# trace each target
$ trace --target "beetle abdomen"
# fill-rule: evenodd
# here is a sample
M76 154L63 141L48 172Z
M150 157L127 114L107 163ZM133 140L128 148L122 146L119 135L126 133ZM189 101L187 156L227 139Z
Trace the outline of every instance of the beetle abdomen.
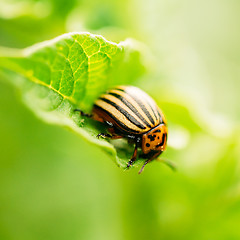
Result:
M94 103L93 113L98 116L95 116L95 119L101 121L109 121L115 125L116 125L122 130L130 133L141 134L148 131L152 128L158 125L164 121L163 116L153 99L144 92L137 87L129 86L119 86L109 91L105 94L101 95L99 99Z

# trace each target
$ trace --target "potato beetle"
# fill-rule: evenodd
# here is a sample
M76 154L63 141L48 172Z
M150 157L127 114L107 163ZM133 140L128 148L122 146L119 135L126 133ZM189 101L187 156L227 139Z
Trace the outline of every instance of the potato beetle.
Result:
M117 86L117 87L108 91L100 96L95 102L91 114L87 114L78 109L74 110L80 112L82 116L90 117L92 119L106 124L108 128L109 133L101 133L96 136L101 137L114 139L127 138L129 143L134 143L135 145L134 151L132 156L128 163L127 168L131 166L137 158L138 148L142 149L141 158L147 159L139 172L140 174L146 165L147 164L158 157L166 148L168 129L167 130L166 120L162 112L151 97L143 91L136 87L132 86Z

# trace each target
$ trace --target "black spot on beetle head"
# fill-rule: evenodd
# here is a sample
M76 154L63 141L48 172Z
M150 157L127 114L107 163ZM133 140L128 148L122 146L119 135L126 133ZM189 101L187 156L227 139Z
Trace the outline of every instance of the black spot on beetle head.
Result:
M148 135L148 137L151 141L155 141L156 135Z

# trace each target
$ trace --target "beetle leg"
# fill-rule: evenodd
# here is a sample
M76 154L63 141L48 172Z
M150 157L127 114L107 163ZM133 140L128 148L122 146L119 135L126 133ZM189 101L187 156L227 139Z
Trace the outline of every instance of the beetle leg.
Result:
M115 128L114 127L110 127L109 129L108 127L108 132L111 134L105 134L109 136L106 136L112 139L118 139L123 138L123 136L118 134L115 132Z
M80 112L81 117L82 116L89 117L90 118L94 116L92 114L84 113L82 110L78 109L74 109L74 112Z
M137 157L137 145L136 143L135 148L133 154L131 158L128 163L127 168L128 168L136 161Z
M141 174L146 165L153 160L152 158L148 160L143 164L143 165L138 173L139 174Z
M100 138L100 137L107 138L111 138L112 136L112 135L105 133L100 133L95 137Z
M101 137L105 138L116 139L123 138L123 136L117 135L112 135L105 133L100 133L96 136L97 138Z

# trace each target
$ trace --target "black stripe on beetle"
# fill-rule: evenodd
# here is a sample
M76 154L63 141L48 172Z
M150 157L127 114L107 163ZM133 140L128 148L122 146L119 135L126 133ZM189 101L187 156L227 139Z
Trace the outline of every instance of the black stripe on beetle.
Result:
M140 118L144 123L145 125L146 123L146 126L150 128L151 126L146 120L138 111L129 101L122 96L116 93L112 93L111 92L107 93L109 94L116 97L120 100L130 109L136 114L136 116Z
M139 106L143 111L151 122L153 125L155 123L154 120L147 109L146 108L145 106L140 99L135 98L135 100ZM132 97L134 96L129 95Z
M153 125L155 123L154 120L147 109L146 108L144 104L142 103L140 99L136 99L136 101L143 111L147 116L148 118L151 122Z
M95 104L94 103L94 108L100 109L100 110L104 112L108 115L115 121L124 129L128 132L132 132L137 133L139 132L134 130L130 128L129 128L123 123L121 122L113 115L112 114L101 107Z
M155 112L156 111L156 107L154 110L151 103L149 103L149 107L150 107L154 115L156 120L159 120Z
M116 108L119 112L120 112L131 122L138 127L142 129L146 129L146 127L137 121L131 114L126 111L121 107L115 103L111 101L110 100L103 97L100 98L100 99Z
M128 92L123 89L119 88L116 88L117 90L122 91L126 94L130 96L131 98L135 98L134 99L139 106L143 111L151 122L153 124L155 124L155 122L148 110L147 110L145 106L142 102L139 97L142 97L140 96L138 97L134 96ZM150 105L149 103L148 105Z

